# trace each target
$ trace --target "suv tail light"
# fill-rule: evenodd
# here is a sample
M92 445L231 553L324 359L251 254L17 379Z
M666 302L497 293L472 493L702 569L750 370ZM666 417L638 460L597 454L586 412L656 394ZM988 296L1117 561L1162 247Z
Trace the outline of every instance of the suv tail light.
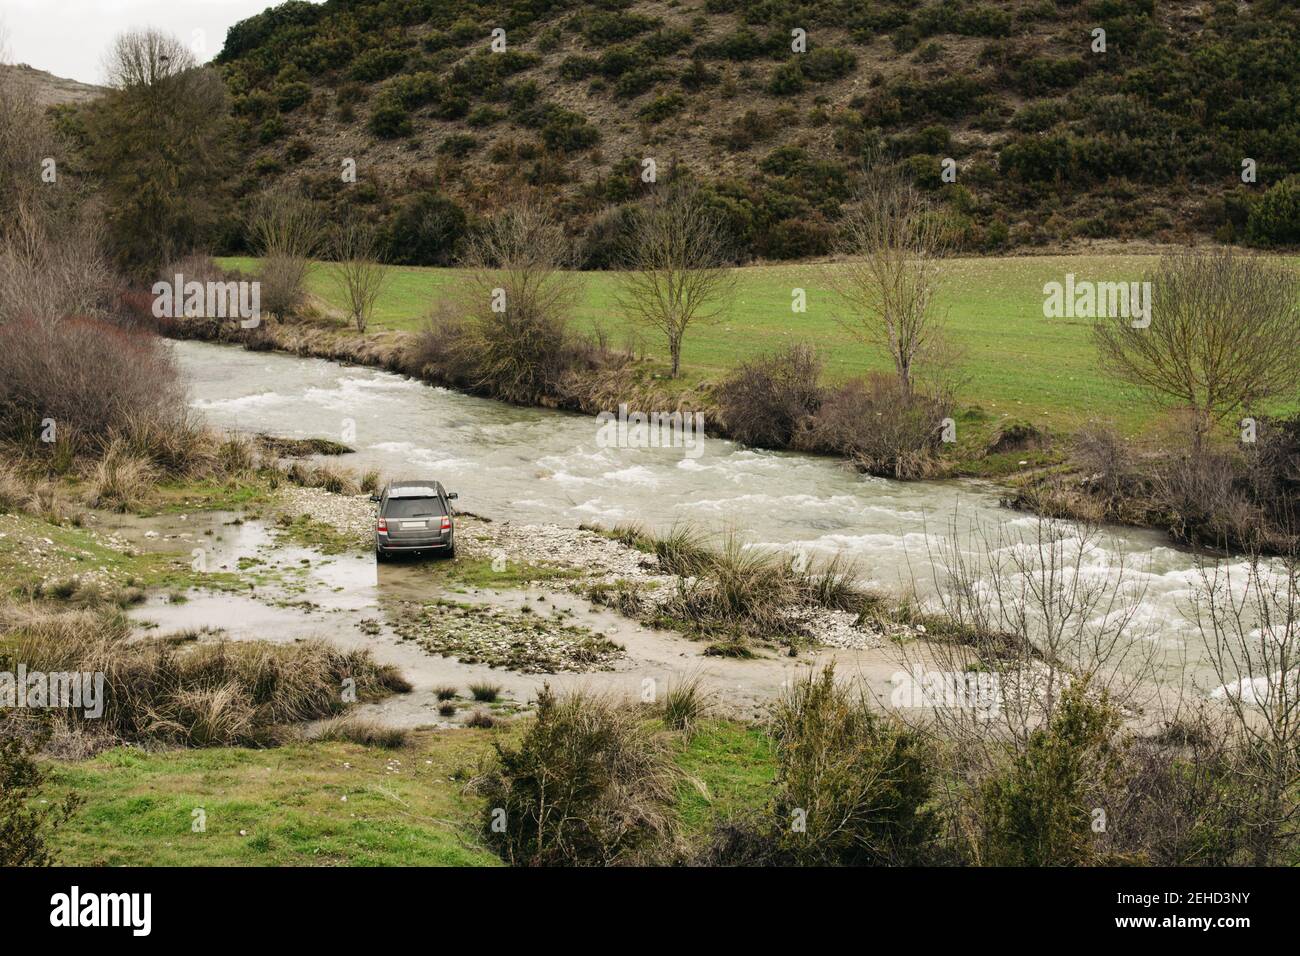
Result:
M450 516L443 516L441 519L440 531L449 531L451 528L451 521Z
M382 518L378 518L376 529L380 532L387 533L387 524L386 519Z

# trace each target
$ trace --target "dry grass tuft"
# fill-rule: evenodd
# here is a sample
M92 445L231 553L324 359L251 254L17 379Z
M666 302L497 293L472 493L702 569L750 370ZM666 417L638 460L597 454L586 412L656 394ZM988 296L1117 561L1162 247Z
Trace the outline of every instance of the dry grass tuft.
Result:
M0 612L0 655L12 664L25 663L29 671L65 671L104 675L103 716L89 720L81 710L56 710L58 721L83 732L117 741L154 742L190 746L265 745L277 742L284 726L336 716L345 711L348 699L373 700L411 687L393 667L376 664L366 651L343 651L316 639L285 645L264 642L178 641L163 637L140 640L132 634L130 624L117 609L52 611L31 606Z

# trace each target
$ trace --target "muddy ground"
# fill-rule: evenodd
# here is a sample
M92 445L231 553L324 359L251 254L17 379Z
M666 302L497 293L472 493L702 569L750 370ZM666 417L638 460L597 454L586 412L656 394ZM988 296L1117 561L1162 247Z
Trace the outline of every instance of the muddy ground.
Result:
M656 558L588 530L498 522L462 513L457 519L457 556L453 561L404 559L377 564L373 552L373 505L366 498L297 487L281 489L271 502L248 513L224 511L153 516L99 515L97 534L123 550L189 563L200 585L180 590L152 590L128 614L150 632L204 630L234 639L289 641L320 636L342 645L368 648L378 660L399 666L415 690L363 709L389 723L404 726L455 726L473 712L465 703L450 717L440 714L437 689L453 685L467 699L471 683L497 684L503 693L492 709L502 716L528 709L542 685L606 690L643 698L696 675L714 692L720 711L736 717L760 717L786 683L812 666L834 661L842 675L860 677L876 694L887 695L900 664L899 633L884 634L859 625L845 612L805 610L801 622L815 640L806 648L758 647L752 660L707 656L706 642L649 626L594 603L586 595L594 583L634 582L650 602L676 588L676 579L659 571ZM218 588L202 585L204 573L222 581Z

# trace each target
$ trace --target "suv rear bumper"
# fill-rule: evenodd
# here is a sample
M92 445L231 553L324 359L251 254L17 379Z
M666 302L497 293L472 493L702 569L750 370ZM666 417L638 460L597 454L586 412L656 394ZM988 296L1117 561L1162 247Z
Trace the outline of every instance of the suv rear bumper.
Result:
M393 540L376 535L376 549L388 553L445 550L453 549L455 536L435 537L424 539L409 539Z

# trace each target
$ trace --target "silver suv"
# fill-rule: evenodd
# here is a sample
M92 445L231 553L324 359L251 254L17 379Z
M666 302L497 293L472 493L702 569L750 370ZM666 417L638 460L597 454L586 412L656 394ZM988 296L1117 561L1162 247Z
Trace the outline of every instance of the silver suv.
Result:
M371 500L377 502L377 516L375 538L376 558L379 562L396 552L427 552L450 558L455 556L455 548L452 501L458 497L455 493L448 493L439 482L414 480L389 482L380 494L371 496Z

